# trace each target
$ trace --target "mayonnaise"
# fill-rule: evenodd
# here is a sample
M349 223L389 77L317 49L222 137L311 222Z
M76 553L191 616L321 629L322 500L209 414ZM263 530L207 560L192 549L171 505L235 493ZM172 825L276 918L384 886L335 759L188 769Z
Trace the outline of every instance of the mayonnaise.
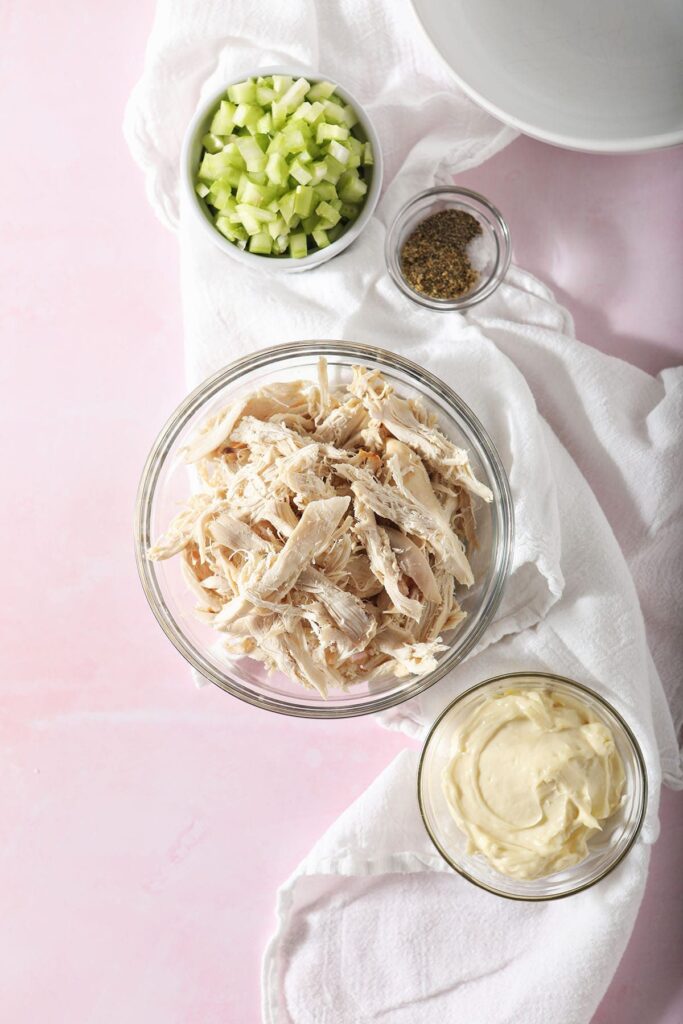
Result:
M522 689L490 697L474 710L453 736L452 757L443 774L443 788L451 813L468 839L468 853L481 852L500 873L519 879L532 879L559 871L583 860L588 854L587 842L619 806L624 785L624 768L611 731L582 701L553 690Z

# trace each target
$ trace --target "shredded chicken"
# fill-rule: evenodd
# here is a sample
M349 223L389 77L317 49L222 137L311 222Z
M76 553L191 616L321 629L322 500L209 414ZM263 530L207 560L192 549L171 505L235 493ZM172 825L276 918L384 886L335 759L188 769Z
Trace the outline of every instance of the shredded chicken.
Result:
M201 485L148 554L153 561L180 555L182 574L196 602L196 614L220 634L223 653L228 659L253 658L326 696L329 690L388 676L422 675L433 670L446 646L442 639L466 618L456 595L475 581L468 556L476 547L476 502L492 500L491 491L475 477L466 452L440 433L435 415L413 399L403 399L379 373L357 365L348 386L331 384L324 359L320 359L317 382L299 381L276 383L244 397L210 418L183 451L187 462L194 464Z

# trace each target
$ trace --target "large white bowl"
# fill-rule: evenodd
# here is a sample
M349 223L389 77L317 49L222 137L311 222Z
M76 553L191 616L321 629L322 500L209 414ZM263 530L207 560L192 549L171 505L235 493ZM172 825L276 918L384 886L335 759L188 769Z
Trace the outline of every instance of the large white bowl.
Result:
M414 7L431 41L455 73L464 90L490 113L529 135L554 144L578 150L612 153L657 149L683 143L683 2L679 0L517 0L513 3L488 0L413 0Z
M226 81L220 90L200 106L186 131L181 156L181 186L187 195L189 207L198 222L206 229L215 245L232 258L261 272L298 272L310 269L328 261L348 247L360 234L371 218L380 196L383 172L383 161L378 135L369 117L357 99L344 87L330 76L287 66L257 68ZM202 138L208 131L214 113L229 86L248 78L273 74L307 78L312 83L328 81L334 84L338 95L355 110L361 129L372 146L374 162L369 178L368 189L363 207L357 219L351 223L336 241L301 258L263 256L241 249L222 235L215 226L205 203L195 192L195 180L202 153Z

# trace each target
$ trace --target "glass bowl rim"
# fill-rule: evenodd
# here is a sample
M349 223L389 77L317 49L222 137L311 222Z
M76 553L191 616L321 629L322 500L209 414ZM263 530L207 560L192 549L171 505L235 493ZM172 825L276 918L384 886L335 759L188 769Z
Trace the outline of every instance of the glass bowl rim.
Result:
M514 509L508 477L495 446L474 412L448 385L426 369L402 356L376 346L340 340L303 340L274 345L243 356L223 367L194 388L172 413L159 432L144 463L136 495L133 526L136 564L141 585L154 616L169 640L195 671L231 695L254 706L287 716L318 719L337 719L363 716L392 708L426 690L459 664L481 638L498 609L510 570L514 546ZM494 480L500 496L496 506L500 519L500 533L498 565L491 589L476 626L461 646L456 644L435 670L413 680L397 693L357 701L344 707L326 706L324 701L314 705L301 704L255 693L224 674L220 676L207 664L202 663L181 630L176 627L165 602L144 550L143 539L148 533L144 526L149 522L158 479L178 434L193 415L226 385L234 384L247 373L298 355L315 357L323 354L366 358L392 369L399 369L416 379L427 392L433 391L457 412L476 439L487 460L487 468Z
M547 671L528 671L520 670L490 677L473 685L454 698L438 716L429 729L421 751L417 776L417 793L420 815L427 834L438 853L455 872L477 887L497 896L517 902L546 902L566 898L589 889L605 878L622 862L633 847L642 829L648 805L649 791L647 768L640 744L628 722L610 701L593 689L573 679ZM561 683L588 695L615 717L632 747L642 790L637 823L624 848L595 878L558 893L531 895L521 895L502 891L474 877L462 867L456 864L434 834L427 819L422 799L422 780L424 772L424 763L429 746L439 725L455 706L472 694L493 684L522 678L530 678Z
M416 303L430 309L444 312L463 311L480 303L494 293L502 282L511 263L512 251L511 235L507 222L497 207L481 193L460 186L442 185L424 190L411 197L399 210L392 221L385 239L385 262L389 275L401 292ZM459 298L443 300L424 295L411 288L401 270L397 239L400 228L414 207L426 199L440 196L457 198L462 197L466 200L473 200L486 208L500 231L503 244L495 265L486 283L478 289Z

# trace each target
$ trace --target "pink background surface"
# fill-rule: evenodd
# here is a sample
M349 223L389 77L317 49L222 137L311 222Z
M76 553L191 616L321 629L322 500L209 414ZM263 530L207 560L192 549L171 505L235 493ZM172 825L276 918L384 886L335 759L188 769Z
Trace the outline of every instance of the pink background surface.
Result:
M407 742L366 720L330 724L292 720L258 712L210 687L198 692L146 606L132 563L131 517L138 474L157 428L184 394L176 241L154 220L119 127L127 94L139 73L153 9L151 0L92 5L66 0L60 4L7 3L0 7L4 60L0 73L0 101L7 151L0 169L2 204L1 264L3 493L3 682L0 873L2 1018L17 1024L51 1021L144 1024L249 1024L259 1019L259 956L273 926L274 890L329 825ZM517 260L550 283L573 312L581 339L655 372L682 360L683 151L620 158L580 156L521 139L486 166L462 178L497 201L510 220ZM683 1020L682 798L664 792L661 839L654 850L646 897L628 952L596 1017L598 1024L674 1024Z

